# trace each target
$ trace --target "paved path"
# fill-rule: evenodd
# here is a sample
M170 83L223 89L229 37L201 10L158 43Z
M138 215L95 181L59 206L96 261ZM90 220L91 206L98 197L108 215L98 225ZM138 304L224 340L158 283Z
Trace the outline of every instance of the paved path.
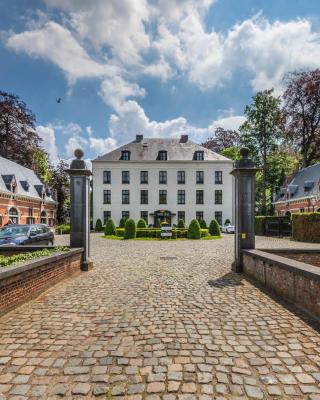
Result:
M232 258L233 236L215 241L180 241L174 242L136 241L107 241L95 236L92 247L95 269L64 282L0 320L0 399L98 399L156 400L258 399L320 399L320 334L294 313L270 298L244 279L229 272ZM295 246L291 241L258 239L258 246Z

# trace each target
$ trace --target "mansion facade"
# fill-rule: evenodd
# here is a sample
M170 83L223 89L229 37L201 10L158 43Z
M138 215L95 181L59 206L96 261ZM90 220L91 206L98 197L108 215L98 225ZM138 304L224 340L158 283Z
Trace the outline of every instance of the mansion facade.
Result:
M145 138L141 135L137 135L136 140L123 146L92 161L93 171L93 219L94 225L99 218L104 223L112 217L118 227L121 218L133 218L136 222L141 218L145 219L148 225L159 226L161 222L165 221L172 225L177 224L179 219L183 219L187 225L192 219L205 220L208 225L214 216L221 225L228 219L233 222L234 207L233 178L230 174L233 167L232 161L220 155L189 140L187 135L182 135L180 139L161 139Z
M44 223L53 226L55 222L57 202L53 198L50 189L44 185L34 171L18 164L10 160L0 156L0 227L6 224L9 220L13 223L18 224Z

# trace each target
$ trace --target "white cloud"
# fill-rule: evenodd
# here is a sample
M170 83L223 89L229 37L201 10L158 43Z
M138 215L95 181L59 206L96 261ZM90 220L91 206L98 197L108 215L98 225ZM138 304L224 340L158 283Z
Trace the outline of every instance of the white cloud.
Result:
M68 141L65 145L65 150L68 157L73 158L74 158L74 153L75 149L79 148L83 149L84 147L88 145L88 140L85 138L79 135L78 136L74 136L70 137Z
M117 147L117 142L118 141L113 138L109 137L105 138L98 138L93 136L93 132L92 128L89 126L85 128L89 136L89 148L95 150L95 151L97 155L102 155L107 153L113 150Z
M102 64L93 60L79 43L78 43L69 30L55 22L49 21L41 28L12 35L7 42L8 47L16 51L25 52L29 55L35 57L39 57L51 61L63 70L67 76L69 80L73 81L80 78L101 77L113 74L117 71L116 67L106 63Z
M36 131L40 138L42 139L41 146L48 154L49 155L49 159L52 164L57 164L55 163L59 162L58 149L56 143L56 139L54 130L52 127L40 125L36 127Z

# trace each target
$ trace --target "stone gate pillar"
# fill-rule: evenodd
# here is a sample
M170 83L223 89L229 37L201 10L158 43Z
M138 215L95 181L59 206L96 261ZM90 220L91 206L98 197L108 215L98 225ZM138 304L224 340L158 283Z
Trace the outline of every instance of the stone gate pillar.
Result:
M235 259L232 268L233 271L239 273L243 271L241 251L243 249L255 249L255 177L257 170L253 161L249 157L249 149L245 147L240 150L241 159L235 162L235 167L231 173L235 178Z
M71 162L69 171L67 170L70 176L70 247L82 247L84 250L81 266L81 270L86 271L93 265L89 257L90 255L90 248L89 244L90 238L90 177L92 175L91 171L87 169L85 161L82 159L84 152L80 149L76 149L74 153L76 158Z

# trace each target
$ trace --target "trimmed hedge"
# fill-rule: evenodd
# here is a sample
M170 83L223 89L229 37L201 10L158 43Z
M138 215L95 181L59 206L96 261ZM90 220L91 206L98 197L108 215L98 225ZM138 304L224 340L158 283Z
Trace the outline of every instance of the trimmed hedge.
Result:
M112 218L109 218L107 222L105 227L104 234L107 236L113 235L112 236L116 235L116 227L114 222Z
M126 221L124 231L124 239L132 239L136 237L136 227L135 223L133 219L130 218Z
M182 229L180 228L185 228L185 223L183 219L179 219L177 226L177 228Z
M193 219L190 223L188 230L188 238L191 239L200 239L201 237L201 230L200 225L198 221L199 220Z
M221 233L219 224L217 220L216 219L212 219L209 226L209 232L211 236L221 236Z
M260 236L264 236L266 232L265 231L266 222L269 221L274 221L276 222L280 220L280 221L285 222L290 222L290 216L256 216L255 219L255 234Z
M95 231L97 232L101 232L103 231L103 227L101 219L97 219L95 226Z
M141 228L143 229L147 228L147 225L145 220L144 219L140 219L137 224L137 228Z
M292 236L294 240L306 242L320 243L320 212L314 213L302 213L292 214Z
M160 238L161 236L161 229L157 228L148 228L144 229L138 228L136 230L136 237L139 238L143 237L150 238ZM173 234L171 238L175 239L177 238L181 239L182 238L188 238L188 229L173 229L172 232ZM116 236L120 237L124 237L124 228L116 228ZM208 229L201 229L201 237L205 237L208 236Z
M207 226L205 220L200 220L199 223L201 229L207 229Z
M56 226L55 231L55 233L59 235L60 234L70 234L70 224L63 224Z
M125 226L126 221L125 218L121 218L119 224L119 228L124 228Z

